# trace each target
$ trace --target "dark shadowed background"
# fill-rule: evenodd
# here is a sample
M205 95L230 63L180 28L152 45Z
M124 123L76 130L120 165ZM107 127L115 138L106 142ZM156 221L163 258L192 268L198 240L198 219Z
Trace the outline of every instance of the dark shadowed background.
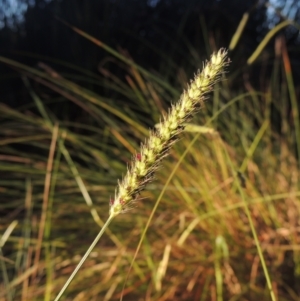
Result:
M105 61L107 56L106 52L80 36L60 21L60 19L84 31L115 49L124 49L139 64L148 69L157 71L162 77L172 77L168 67L176 62L177 66L184 66L194 72L195 67L188 64L192 55L191 50L198 52L202 57L208 57L213 49L208 49L209 39L213 36L216 42L209 41L216 47L227 47L241 19L244 12L250 12L250 19L239 43L238 52L233 63L233 67L243 64L269 30L275 27L285 17L298 21L299 17L299 1L278 1L200 0L92 0L87 1L73 0L64 1L60 0L47 1L41 0L2 0L0 8L0 50L2 55L30 65L35 66L40 62L47 62L55 69L61 72L67 69L62 65L68 64L77 66L97 73L99 68ZM26 93L22 94L22 84L15 75L1 64L2 84L1 93L3 102L18 105L27 101ZM295 27L289 26L281 30L278 34L284 34L288 44L294 49L298 47L300 42L299 33ZM298 56L294 54L291 48L292 56L296 58L292 65L299 65ZM274 48L273 40L266 46L272 52ZM89 88L98 89L90 84Z

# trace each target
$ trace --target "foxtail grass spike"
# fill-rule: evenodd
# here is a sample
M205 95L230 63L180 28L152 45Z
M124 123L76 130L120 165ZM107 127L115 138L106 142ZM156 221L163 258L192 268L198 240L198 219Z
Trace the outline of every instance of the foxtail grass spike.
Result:
M183 131L185 123L190 120L195 113L200 109L208 93L213 89L213 85L220 80L221 76L229 62L227 59L227 51L222 49L212 55L210 61L206 62L201 72L198 73L188 87L181 96L177 104L173 105L166 116L164 116L161 122L157 125L155 130L150 132L149 138L141 146L140 152L135 155L130 164L127 173L116 189L115 198L110 201L110 214L108 219L95 239L80 261L75 269L57 296L54 301L59 301L61 297L91 252L114 217L128 209L133 201L135 201L138 195L153 178L155 172L160 165L161 161L168 153L171 147L178 139L179 134Z
M218 52L213 54L210 60L205 63L201 72L197 73L194 79L183 93L177 103L171 107L168 113L157 126L155 130L150 132L149 138L141 146L140 152L134 156L128 168L127 173L119 183L115 193L115 198L110 201L110 216L112 217L126 211L130 205L138 196L148 183L152 181L155 172L160 165L161 161L168 153L172 145L178 140L179 134L183 131L185 123L190 120L195 113L200 109L208 93L212 91L214 84L220 80L221 76L229 62L227 58L227 51L221 48Z

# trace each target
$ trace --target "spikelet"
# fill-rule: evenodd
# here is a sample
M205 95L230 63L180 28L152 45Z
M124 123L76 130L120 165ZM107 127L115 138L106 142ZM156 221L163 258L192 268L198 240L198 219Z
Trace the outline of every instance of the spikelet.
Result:
M178 137L184 128L184 124L189 121L192 117L201 107L208 93L213 89L213 85L220 80L221 76L229 62L227 59L227 50L221 49L212 55L210 61L206 62L201 72L198 72L194 79L190 84L186 91L185 90L176 104L172 106L167 115L163 117L163 120L157 125L155 130L151 131L148 139L141 146L140 152L132 160L129 166L127 173L121 182L119 182L115 194L115 198L110 201L110 216L115 216L125 211L129 204L137 198L137 196L153 178L154 173L160 165L163 158L168 154L171 147L178 139Z

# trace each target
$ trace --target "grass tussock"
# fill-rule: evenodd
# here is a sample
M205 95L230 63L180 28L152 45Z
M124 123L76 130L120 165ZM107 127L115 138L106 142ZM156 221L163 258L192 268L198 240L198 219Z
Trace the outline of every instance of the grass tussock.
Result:
M299 164L297 160L297 136L285 105L290 96L285 80L278 82L278 68L285 72L285 66L277 56L274 62L274 76L262 91L255 91L246 79L244 88L234 91L229 87L235 79L230 73L227 80L219 82L211 100L192 121L183 119L182 135L147 188L131 211L116 218L80 269L62 300L119 300L122 295L124 300L272 300L297 300L299 294L300 264L299 199L300 195ZM7 63L20 70L25 75L24 82L35 104L16 110L1 104L0 122L1 148L0 158L1 228L1 269L0 300L52 300L58 293L109 216L108 202L114 194L116 180L126 173L126 167L132 156L140 164L136 157L139 144L148 133L148 127L157 123L161 112L167 111L167 102L178 94L167 82L163 83L129 63L125 83L103 70L103 81L120 97L104 98L63 76L53 77L50 73L38 71L2 58ZM59 113L51 110L51 105L69 99L83 110L84 122L58 117ZM26 78L30 78L47 87L44 94L38 94ZM49 88L56 92L55 97L49 92Z

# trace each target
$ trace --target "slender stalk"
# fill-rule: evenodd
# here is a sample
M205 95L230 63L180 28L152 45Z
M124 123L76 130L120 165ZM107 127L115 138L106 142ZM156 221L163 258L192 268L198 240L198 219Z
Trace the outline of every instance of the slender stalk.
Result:
M96 237L88 249L85 254L80 261L73 272L70 276L57 296L54 301L58 301L61 297L70 284L73 279L76 275L79 270L87 258L98 242L109 225L114 217L115 216L109 216L109 217Z

